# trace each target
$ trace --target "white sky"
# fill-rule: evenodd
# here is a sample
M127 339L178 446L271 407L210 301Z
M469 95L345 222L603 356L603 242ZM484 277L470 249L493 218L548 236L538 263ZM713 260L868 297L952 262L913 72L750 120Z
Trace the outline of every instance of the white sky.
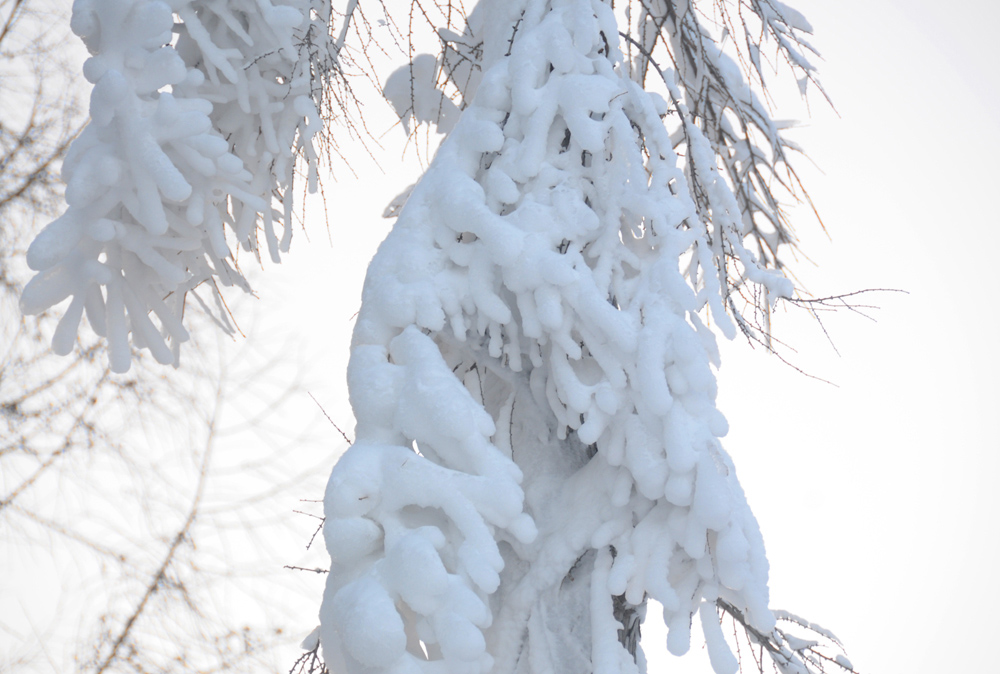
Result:
M765 536L772 569L772 603L836 631L858 670L871 674L993 671L1000 586L996 479L1000 472L995 426L1000 406L996 311L991 309L993 255L1000 241L994 198L1000 135L996 119L1000 80L990 48L1000 17L998 5L970 0L936 4L927 0L798 0L792 4L807 16L817 31L814 42L824 56L819 74L841 117L832 114L817 95L810 99L814 116L795 136L823 172L798 164L833 240L827 240L806 210L797 213L803 248L817 266L803 260L798 270L810 290L821 296L867 288L899 288L910 294L874 294L867 301L880 305L877 324L843 311L826 323L840 353L837 357L814 324L792 315L775 317L776 335L799 350L792 358L801 368L838 386L816 381L741 343L725 347L719 403L733 430L725 441ZM364 159L353 162L360 180L346 178L327 187L333 248L315 211L307 228L312 246L299 237L287 262L256 281L266 322L287 325L308 355L310 389L339 424L351 426L344 379L351 319L358 306L363 268L391 223L379 217L384 205L411 180L414 152L400 162L402 131L396 127L386 136L385 175ZM679 661L659 654L650 631L644 644L654 671L710 671L702 652ZM369 126L377 133L390 129L391 121L372 105Z

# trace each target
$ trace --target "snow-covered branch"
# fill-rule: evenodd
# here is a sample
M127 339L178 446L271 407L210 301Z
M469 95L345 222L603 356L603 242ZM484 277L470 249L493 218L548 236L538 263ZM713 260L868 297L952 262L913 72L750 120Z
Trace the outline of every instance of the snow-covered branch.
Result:
M786 611L773 611L778 622L772 632L764 633L747 623L745 616L737 607L721 599L716 602L721 614L728 617L743 630L756 670L764 672L765 653L777 674L823 674L835 672L839 674L858 674L844 652L844 646L832 632ZM788 630L790 626L798 630L806 630L808 639L793 635Z
M797 244L786 209L788 201L809 201L789 157L801 151L787 134L790 123L775 119L766 101L768 93L762 61L771 43L775 56L788 65L804 96L809 83L822 92L810 59L816 52L804 38L813 29L800 13L775 0L750 3L644 0L619 14L624 64L629 76L651 92L662 92L669 100L657 106L687 179L685 183L696 213L687 226L705 229L705 247L693 247L685 257L687 274L703 305L708 305L726 336L735 334L731 321L744 333L770 346L769 312L778 299L793 296L792 283L783 277L788 250ZM485 66L512 49L523 17L505 15L487 2L477 4L459 33L450 26L437 30L443 46L436 60L424 54L393 75L385 92L402 118L448 126L454 97L462 108L475 96ZM745 318L737 301L741 295L763 318L763 322ZM504 32L505 38L490 40L490 32Z
M273 261L291 244L295 163L300 157L306 161L311 181L315 180L316 158L313 142L321 126L317 108L322 72L313 67L328 35L329 8L317 0L229 0L209 3L192 0L76 0L71 25L93 55L84 65L84 75L94 86L90 106L91 122L71 147L63 168L68 209L36 237L28 252L28 265L38 273L23 290L23 312L35 314L72 297L52 341L57 354L71 351L84 310L93 329L108 339L112 369L121 372L130 368L130 345L148 349L161 363L177 363L180 344L189 338L182 319L189 292L204 305L196 287L205 283L218 296L218 284L249 290L230 245L232 241L259 258L261 236Z

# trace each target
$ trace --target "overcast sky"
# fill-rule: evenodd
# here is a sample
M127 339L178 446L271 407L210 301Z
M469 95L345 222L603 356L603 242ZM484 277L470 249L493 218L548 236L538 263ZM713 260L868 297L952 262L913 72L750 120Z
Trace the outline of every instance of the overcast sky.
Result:
M842 118L819 114L800 140L826 175L809 175L810 188L833 239L828 244L808 225L801 227L805 250L820 266L809 274L809 290L823 294L873 287L906 289L908 296L875 295L877 325L842 314L827 324L841 355L832 355L819 334L794 339L802 368L837 383L839 389L803 379L765 358L745 357L746 349L729 349L720 377L720 406L729 415L733 432L727 442L764 533L772 568L773 604L803 615L839 633L861 671L920 673L994 671L998 598L998 442L995 428L1000 412L993 259L999 239L997 211L990 206L996 188L998 75L984 52L1000 14L994 4L866 1L824 2L798 2L816 29L816 42L825 58L821 74ZM756 381L768 382L767 394L746 395Z

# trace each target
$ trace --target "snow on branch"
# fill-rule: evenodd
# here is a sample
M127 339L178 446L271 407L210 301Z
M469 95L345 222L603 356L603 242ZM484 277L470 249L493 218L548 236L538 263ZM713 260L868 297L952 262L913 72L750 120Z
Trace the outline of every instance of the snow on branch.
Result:
M813 29L799 12L775 0L761 0L753 2L649 0L631 17L626 46L633 78L644 83L654 72L669 92L671 100L666 115L678 124L673 136L678 152L686 156L685 169L701 221L710 229L713 245L712 270L696 255L688 271L694 280L698 274L717 274L724 301L743 332L751 330L731 297L750 281L764 290L749 293L766 318L775 299L791 297L790 284L778 289L762 273L761 269L785 269L782 247L794 247L797 242L781 198L809 202L809 198L788 158L801 149L784 134L790 124L773 119L769 108L759 96L768 96L761 56L771 40L777 57L789 66L804 96L810 83L822 92L809 57L817 53L803 37ZM769 324L765 317L765 343L769 343ZM660 52L662 65L654 59Z
M324 73L315 69L317 50L327 50L329 7L319 0L75 0L71 27L91 52L83 73L92 86L89 125L72 145L63 168L68 209L40 233L28 250L28 265L38 273L25 287L20 304L26 314L37 314L72 297L53 337L53 350L63 355L72 350L83 312L94 330L108 339L112 370L123 372L130 368L131 346L149 349L160 363L178 363L180 344L189 338L182 319L188 292L204 305L195 288L204 283L218 298L218 284L250 290L231 248L232 241L259 259L262 246L276 263L291 241L295 163L300 158L307 163L311 187L316 175L315 137L322 127L317 111Z
M770 346L770 312L776 300L793 296L792 284L784 276L788 251L798 243L786 211L789 202L810 202L790 159L802 150L787 136L791 123L775 119L769 106L765 64L770 46L775 61L786 63L804 96L810 84L823 93L810 59L817 53L805 38L812 30L807 20L797 11L775 0L746 3L727 0L645 0L617 9L624 55L622 68L648 91L662 93L668 100L657 103L658 112L670 134L697 216L689 221L690 226L705 228L707 247L693 248L685 258L687 276L727 337L735 333L732 322L748 336ZM519 2L506 14L493 3L479 2L460 28L450 24L437 30L443 48L437 57L418 55L410 69L395 72L386 94L401 117L432 123L448 119L452 105L464 108L475 97L485 67L510 52L525 17ZM760 330L745 316L737 301L742 296L764 319ZM399 205L386 213L397 214Z
M858 674L852 663L845 654L843 644L832 632L786 611L773 610L778 623L770 633L764 633L747 623L745 616L737 607L721 599L716 602L719 613L732 619L734 627L742 628L756 671L764 673L765 662L770 662L776 674ZM809 638L798 637L790 633L788 629L805 630ZM739 637L734 628L738 657L743 658L737 642Z

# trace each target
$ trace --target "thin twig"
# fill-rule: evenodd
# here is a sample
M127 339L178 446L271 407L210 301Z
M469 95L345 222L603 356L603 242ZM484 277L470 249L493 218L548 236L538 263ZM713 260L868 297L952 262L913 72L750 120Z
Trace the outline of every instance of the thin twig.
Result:
M338 431L348 444L353 444L353 442L346 434L332 419L322 406L316 399L309 391L308 394L317 405L323 413L334 428Z

